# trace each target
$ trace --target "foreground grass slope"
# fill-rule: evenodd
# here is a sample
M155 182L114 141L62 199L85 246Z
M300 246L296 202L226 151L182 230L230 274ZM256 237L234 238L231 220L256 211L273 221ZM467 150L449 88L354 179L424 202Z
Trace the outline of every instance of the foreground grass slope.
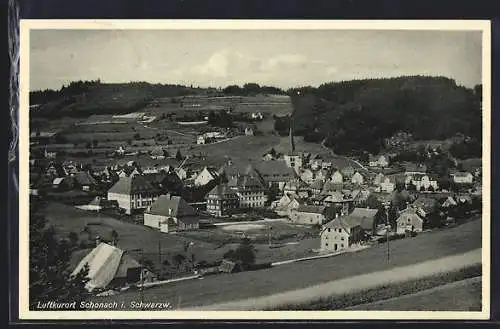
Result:
M386 245L379 245L361 252L341 255L331 258L308 261L271 268L263 270L216 276L207 277L202 280L194 280L161 286L144 291L144 298L150 301L175 301L182 300L182 307L207 305L283 292L307 287L339 279L413 264L452 255L464 253L481 247L481 220L475 220L451 229L422 234L414 238L390 242L390 249L391 256L389 265L386 260ZM125 301L138 300L140 296L139 292L128 292L120 295L119 299ZM117 296L103 298L103 300L116 300Z

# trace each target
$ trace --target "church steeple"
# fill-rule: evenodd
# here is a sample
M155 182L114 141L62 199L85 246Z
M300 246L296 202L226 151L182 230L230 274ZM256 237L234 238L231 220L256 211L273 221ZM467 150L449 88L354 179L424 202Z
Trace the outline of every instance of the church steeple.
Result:
M289 149L290 155L296 154L295 153L295 147L293 135L293 126L294 124L293 113L290 118L289 127L289 135L290 151Z

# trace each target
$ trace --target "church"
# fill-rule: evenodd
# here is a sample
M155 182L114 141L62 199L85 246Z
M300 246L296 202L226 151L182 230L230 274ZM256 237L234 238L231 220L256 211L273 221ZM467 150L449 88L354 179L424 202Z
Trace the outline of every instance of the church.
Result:
M297 151L296 153L293 135L293 124L294 122L292 117L290 121L289 136L290 148L288 152L284 155L284 159L288 167L290 167L294 169L296 173L300 173L299 172L303 165L303 159L301 155Z

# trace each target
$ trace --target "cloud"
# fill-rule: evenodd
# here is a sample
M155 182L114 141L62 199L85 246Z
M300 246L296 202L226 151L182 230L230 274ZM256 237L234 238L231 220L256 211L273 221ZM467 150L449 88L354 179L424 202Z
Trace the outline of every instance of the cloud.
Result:
M217 52L210 56L206 62L202 64L195 66L192 71L199 74L204 75L208 75L216 77L226 77L228 73L229 58L229 52L225 51L220 51L222 52Z

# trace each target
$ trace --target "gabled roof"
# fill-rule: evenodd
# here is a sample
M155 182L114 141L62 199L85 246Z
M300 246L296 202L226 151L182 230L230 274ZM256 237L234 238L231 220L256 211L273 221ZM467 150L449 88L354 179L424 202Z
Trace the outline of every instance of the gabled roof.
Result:
M88 278L91 280L86 284L86 288L89 290L96 288L105 288L115 277L126 277L128 268L139 268L142 266L131 257L125 254L124 251L114 246L105 243L101 243L96 247L80 261L72 273L72 275L75 275L82 270L85 265L88 264L89 268Z
M224 184L222 184L215 186L207 195L217 196L221 197L225 195L234 195L236 198L237 196L234 190L231 189L228 185Z
M462 178L472 175L472 173L464 171L460 172L457 172L452 174L452 176L457 177L462 177Z
M332 192L328 195L326 197L323 201L332 202L342 202L343 200L343 195L341 192L337 191L333 192Z
M431 212L431 211L435 210L436 206L437 206L437 202L435 199L427 197L420 196L413 202L413 206L421 209L427 213Z
M153 215L168 216L176 217L178 218L192 216L196 216L197 214L196 210L191 206L183 199L179 196L165 195L161 195L151 206L146 212Z
M295 171L291 168L287 166L285 161L281 160L272 160L270 161L265 161L259 162L256 166L256 170L265 180L269 182L276 181L287 181L295 176Z
M304 205L300 205L297 209L296 211L299 212L308 213L312 213L323 214L326 209L326 207L324 206Z
M423 220L419 215L415 208L411 207L406 207L408 208L404 209L398 213L398 218L395 220L397 221L399 220L401 216L405 214L409 214L415 216L421 221L423 221Z
M97 185L97 182L91 174L87 172L76 172L74 176L74 178L78 184L83 185Z
M375 209L359 208L355 208L354 211L347 215L340 218L346 225L351 228L357 226L359 226L365 230L373 230L373 224L376 213L379 211Z
M52 184L57 185L61 184L65 179L65 177L58 177L60 178L55 178L52 183Z
M157 175L155 174L148 174L146 175L136 175L132 177L120 177L118 181L108 190L108 193L112 193L123 194L129 195L144 192L156 193L159 192L157 187L152 184L150 180L148 180L148 175Z

